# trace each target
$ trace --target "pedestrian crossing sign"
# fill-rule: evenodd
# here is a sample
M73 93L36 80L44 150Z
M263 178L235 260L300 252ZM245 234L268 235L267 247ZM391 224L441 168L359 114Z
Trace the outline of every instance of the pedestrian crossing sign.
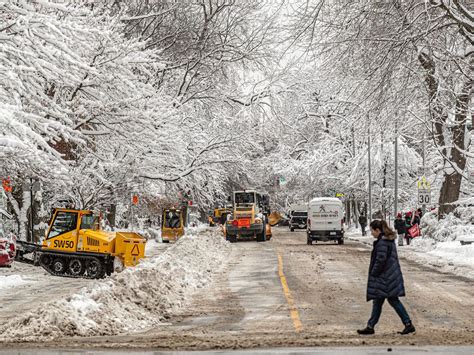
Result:
M420 180L418 180L418 189L421 190L429 190L431 189L431 185L430 184L427 180L425 176L422 176Z

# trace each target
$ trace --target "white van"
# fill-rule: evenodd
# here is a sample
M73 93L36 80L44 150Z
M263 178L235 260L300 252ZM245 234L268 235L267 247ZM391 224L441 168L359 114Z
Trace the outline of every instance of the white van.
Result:
M340 244L344 244L344 232L343 223L344 215L342 202L338 199L325 197L326 198L315 198L310 201L308 208L307 245L311 245L313 241L336 241Z

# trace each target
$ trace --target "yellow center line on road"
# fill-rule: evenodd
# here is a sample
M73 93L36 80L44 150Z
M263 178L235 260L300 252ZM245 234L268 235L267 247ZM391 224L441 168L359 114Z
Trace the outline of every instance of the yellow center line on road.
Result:
M285 276L283 272L283 263L282 256L278 253L278 271L283 290L286 299L289 307L290 313L291 318L296 332L300 332L302 329L302 324L300 320L299 314L290 290Z

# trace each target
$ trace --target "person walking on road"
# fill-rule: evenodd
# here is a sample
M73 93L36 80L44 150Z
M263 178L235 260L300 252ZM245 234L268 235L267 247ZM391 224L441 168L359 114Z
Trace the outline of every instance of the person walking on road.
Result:
M362 235L362 236L366 236L367 218L368 217L364 214L361 214L359 217L359 223L361 227Z
M394 226L398 236L398 245L403 247L404 243L404 239L406 235L407 231L406 228L405 221L402 216L402 213L398 212L397 217L394 222Z
M400 317L405 327L399 334L407 334L415 332L415 328L405 308L398 298L405 296L405 291L403 277L400 266L397 251L394 240L396 239L395 233L390 228L385 221L379 220L374 220L370 225L370 229L372 236L377 239L373 244L373 249L371 255L367 291L367 301L373 300L372 312L371 316L367 324L366 328L357 330L358 334L364 335L375 334L374 329L379 320L382 311L382 307L386 299Z

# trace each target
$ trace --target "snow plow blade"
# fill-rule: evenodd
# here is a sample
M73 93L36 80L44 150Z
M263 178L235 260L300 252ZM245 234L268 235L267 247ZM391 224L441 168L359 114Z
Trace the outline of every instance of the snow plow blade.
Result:
M137 265L140 259L144 258L145 253L145 249L146 239L138 233L130 232L116 232L115 245L115 256L118 256L122 261L125 266L133 266Z

